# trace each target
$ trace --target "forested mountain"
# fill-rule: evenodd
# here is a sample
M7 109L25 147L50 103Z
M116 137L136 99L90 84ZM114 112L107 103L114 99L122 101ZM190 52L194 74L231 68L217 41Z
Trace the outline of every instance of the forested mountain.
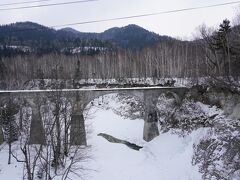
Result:
M115 47L138 49L144 47L144 46L153 44L160 41L167 41L173 39L166 36L161 36L155 33L146 30L136 25L130 25L120 28L112 28L101 33L86 33L77 31L71 28L65 28L57 30L40 25L35 23L29 22L20 22L15 24L4 25L0 26L0 46L26 46L30 47L33 51L37 51L42 53L55 52L61 51L63 49L75 47L88 47L92 46L97 47Z
M22 22L18 23L15 23L7 25L0 26L0 48L1 56L11 56L15 54L24 53L36 53L40 54L53 53L63 53L67 54L73 52L75 47L84 47L95 47L93 48L88 48L83 51L74 51L76 52L80 52L83 54L97 54L99 50L95 48L98 47L111 48L114 46L109 42L95 39L91 38L87 39L80 39L79 37L73 36L73 32L60 31L40 25L35 23L29 22Z
M142 28L132 25L122 28L114 28L99 34L93 33L79 33L72 29L55 30L40 26L38 30L42 36L40 37L34 32L18 31L18 33L23 33L25 38L20 41L18 34L10 39L2 35L2 40L9 42L8 46L12 44L12 49L16 52L6 51L9 56L0 57L0 67L4 73L0 74L3 80L6 81L7 77L11 77L12 83L18 82L22 84L32 78L36 79L41 78L37 75L39 70L43 72L45 80L54 78L52 73L56 63L61 69L61 75L66 79L74 79L77 66L81 78L86 79L103 79L142 78L146 78L151 77L156 78L173 77L192 78L212 76L222 77L225 76L239 77L240 60L239 49L239 37L240 32L237 27L231 28L229 21L224 20L217 30L211 34L204 34L207 30L203 30L202 38L195 41L183 41L166 38L166 39L136 50L121 48L116 48L114 51L110 49L114 46L101 39L108 38L114 40L127 38L130 41L135 38L140 41L136 34L128 37L124 32L131 32L138 28L143 34L146 33ZM34 47L45 48L46 52L51 52L46 54L30 53L26 56L19 53L16 45L23 45L28 46L35 42ZM57 53L51 51L51 47L55 48L54 45L64 49L65 53ZM146 35L145 38L150 41L154 40L153 36L157 38L159 36L153 33L152 39ZM99 39L86 40L87 36L98 37ZM89 56L82 56L83 49ZM15 23L4 28L15 27ZM0 47L0 48L9 50L8 47ZM101 50L105 53L96 53ZM52 42L46 40L52 38ZM28 48L24 47L27 52ZM17 28L20 29L18 24Z
M101 38L104 40L110 40L116 43L122 47L129 48L136 48L141 47L141 48L147 45L153 44L157 42L164 41L172 40L173 39L167 36L159 36L158 34L151 32L148 31L136 25L130 25L120 28L113 28L108 30L101 34Z
M119 28L117 27L112 28L105 31L101 33L87 33L77 32L76 30L69 28L65 28L59 31L62 32L68 33L68 35L78 37L82 39L90 39L92 38L102 40L107 40L123 48L139 49L140 48L144 47L144 46L153 44L157 42L173 40L173 38L166 36L161 36L155 33L149 31L139 26L132 24L127 26Z

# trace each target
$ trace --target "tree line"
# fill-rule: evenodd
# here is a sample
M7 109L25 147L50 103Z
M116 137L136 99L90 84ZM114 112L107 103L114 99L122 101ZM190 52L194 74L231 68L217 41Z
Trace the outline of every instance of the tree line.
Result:
M20 86L29 80L34 79L54 79L53 70L57 64L61 69L61 75L60 79L74 79L76 68L78 68L78 79L112 79L135 78L171 78L175 77L184 78L197 78L210 76L223 77L234 77L238 79L240 63L239 59L240 55L240 29L238 25L231 28L229 20L224 20L216 30L211 32L205 27L200 28L201 36L196 41L184 41L174 40L165 42L161 42L144 48L140 50L120 49L120 48L91 56L79 54L69 55L50 53L52 54L38 55L33 54L25 55L20 55L13 57L5 57L1 59L0 64L2 81L7 80L8 87L16 86Z
M78 54L69 56L61 54L50 54L39 56L35 55L21 56L2 58L0 65L4 69L4 73L2 76L2 80L4 77L20 84L32 79L38 79L42 78L47 79L52 79L53 77L52 71L56 65L62 67L61 79L73 79L75 72L77 66L82 79L111 79L134 78L143 78L152 77L156 78L169 77L186 77L199 76L197 69L202 69L203 72L208 71L205 67L206 63L201 61L200 61L202 53L197 43L189 42L173 41L171 42L162 43L140 50L135 50L119 49L105 53L101 53L94 56L80 55ZM202 72L201 75L205 75Z

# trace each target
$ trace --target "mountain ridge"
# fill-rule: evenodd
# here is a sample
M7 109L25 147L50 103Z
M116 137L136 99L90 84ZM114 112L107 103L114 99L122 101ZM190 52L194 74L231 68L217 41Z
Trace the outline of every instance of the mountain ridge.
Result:
M124 48L133 48L133 49L145 47L143 46L148 45L161 41L173 40L173 38L165 35L160 35L156 33L147 30L137 25L133 24L129 24L129 25L121 27L114 27L106 30L100 33L94 33L82 32L78 31L78 36L84 39L88 36L92 36L92 38L95 38L101 40L105 40L110 41ZM59 31L66 31L65 27ZM78 30L72 29L76 32ZM67 31L69 32L68 28Z
M165 41L173 40L174 38L167 36L162 36L153 32L147 30L137 25L133 24L121 27L114 27L106 30L100 33L85 32L81 32L72 28L68 27L57 30L43 25L32 22L27 21L25 22L19 22L6 25L0 25L0 43L3 44L13 45L20 44L20 41L24 41L23 45L29 45L25 41L31 41L30 46L34 46L35 43L51 43L51 41L55 41L55 42L59 41L70 40L75 41L79 40L86 41L92 40L103 41L108 41L117 46L123 48L138 49L148 45L151 45L158 42Z

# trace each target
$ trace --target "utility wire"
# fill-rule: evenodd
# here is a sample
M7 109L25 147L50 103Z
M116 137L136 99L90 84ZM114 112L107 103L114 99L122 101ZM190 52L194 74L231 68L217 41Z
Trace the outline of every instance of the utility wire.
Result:
M165 11L153 13L144 14L136 15L122 17L110 18L97 20L87 21L72 23L59 25L51 26L51 28L55 28L59 27L70 26L77 25L90 24L102 22L114 21L119 20L129 19L138 18L144 17L153 16L164 14L178 13L179 12L189 11L201 9L205 9L210 8L224 6L236 4L239 4L240 2L240 1L233 1L231 2L223 3L219 4L215 4L211 5L201 6L189 8L178 9L167 11Z
M99 1L97 0L77 0L79 1L74 1L66 2L58 3L46 4L38 5L26 6L16 7L8 8L4 8L0 9L0 11L7 11L12 10L27 9L38 8L43 7L56 6L65 5L72 4L83 3L88 2Z
M214 7L225 6L229 5L236 4L240 3L240 1L232 1L232 2L217 4L210 5L204 6L195 7L189 8L179 9L167 11L158 12L154 13L143 14L139 15L128 16L122 17L112 18L97 20L87 21L72 23L58 25L50 26L50 28L66 27L67 26L79 25L90 24L104 22L120 20L127 19L142 18L140 17L154 16L164 14L179 13L177 12L190 11L200 9L212 8ZM20 31L40 30L43 28L26 28L24 29L15 30L11 31L8 31L8 33L10 32L12 33Z
M0 4L0 6L10 6L14 5L29 4L41 2L46 2L51 1L53 0L35 0L33 1L25 1L12 3L8 3Z

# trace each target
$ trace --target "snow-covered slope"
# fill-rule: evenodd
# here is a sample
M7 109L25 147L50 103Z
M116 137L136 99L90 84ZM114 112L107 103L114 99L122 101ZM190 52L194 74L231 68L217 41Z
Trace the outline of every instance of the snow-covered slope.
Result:
M104 97L104 105L102 105L102 98L100 98L93 103L98 105L91 107L87 113L86 126L88 130L88 143L91 147L92 160L90 160L83 165L89 170L85 171L84 180L145 180L149 179L154 180L201 180L201 175L198 171L198 167L191 165L193 153L193 144L198 142L199 138L204 137L208 129L201 128L184 137L180 137L171 133L170 131L161 135L150 142L146 142L142 139L144 122L142 119L137 119L133 120L127 119L115 114L111 107L119 107L119 102L116 101L116 95L109 95ZM23 166L13 160L13 164L7 166L7 159L8 155L7 146L3 147L3 145L0 147L4 148L0 152L0 179L3 180L7 179L16 180L22 179ZM143 148L139 151L133 150L122 144L111 143L102 137L96 135L99 133L106 133L115 137L143 146Z
M142 140L144 122L140 119L132 120L124 118L115 114L111 109L105 110L94 107L90 110L95 113L93 117L86 122L92 126L93 131L89 134L90 137L88 142L93 148L93 161L89 162L88 167L97 171L89 172L86 179L91 180L144 180L148 179L155 180L186 180L195 179L193 180L201 179L201 175L198 171L198 167L195 167L191 164L193 152L193 143L197 142L199 138L205 135L206 129L200 129L185 137L180 137L169 132L162 134L149 143ZM122 144L114 144L97 135L99 133L106 133L118 138L126 140L144 146L140 151L135 151ZM107 97L110 102L108 106L111 107L117 107L119 102L114 102L114 95L110 95Z
M7 144L3 144L1 145L0 146L0 179L3 180L17 180L22 179L23 173L23 167L22 163L17 163L13 158L12 160L12 164L9 164L8 166L8 148Z

